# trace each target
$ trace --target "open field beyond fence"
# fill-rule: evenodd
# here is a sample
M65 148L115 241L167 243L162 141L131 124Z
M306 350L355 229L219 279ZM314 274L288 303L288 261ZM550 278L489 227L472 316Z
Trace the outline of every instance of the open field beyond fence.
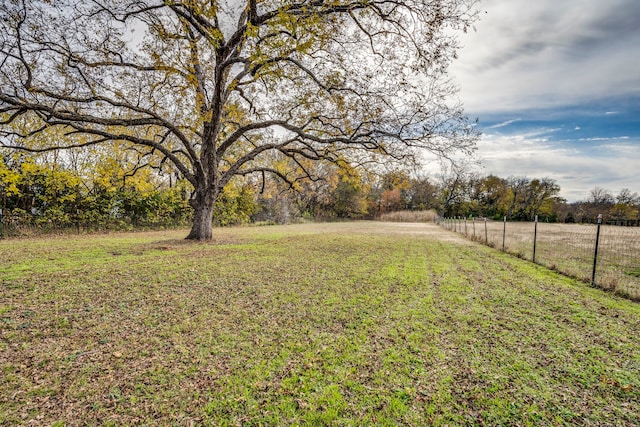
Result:
M461 233L472 239L488 244L502 250L504 241L504 250L529 260L533 260L534 234L536 238L535 252L535 262L590 283L592 279L597 229L596 224L559 224L539 222L536 231L534 222L513 222L489 221L475 219L453 219L440 222L449 229ZM611 290L635 300L640 300L640 227L627 227L608 225L601 225L594 283L602 288Z
M425 426L507 425L536 426L640 426L640 305L469 240L432 224L360 222L216 229L213 243L184 242L186 230L121 234L65 236L0 241L0 426L127 426L131 425L192 426L382 425Z

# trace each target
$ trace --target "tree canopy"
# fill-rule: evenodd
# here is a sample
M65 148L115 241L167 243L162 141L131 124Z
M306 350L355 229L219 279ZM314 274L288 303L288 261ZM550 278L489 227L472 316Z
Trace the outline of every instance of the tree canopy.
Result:
M178 174L194 186L190 201L195 213L189 239L210 240L214 203L234 175L272 174L291 184L314 173L305 166L307 161L366 162L389 156L397 160L412 159L421 148L446 157L458 150L470 152L478 138L459 105L451 100L456 88L447 80L446 69L456 52L455 31L467 31L475 18L475 0L221 0L95 0L91 2L34 0L7 0L0 5L0 140L1 146L37 152L120 142L138 157L138 163ZM269 161L273 152L296 163L298 175L288 174Z

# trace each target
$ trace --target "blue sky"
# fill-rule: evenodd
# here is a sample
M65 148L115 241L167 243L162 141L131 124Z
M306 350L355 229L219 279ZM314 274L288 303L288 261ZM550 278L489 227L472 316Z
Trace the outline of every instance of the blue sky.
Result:
M596 186L609 190L615 195L624 187L640 193L640 0L535 0L483 0L480 5L481 17L475 30L459 37L463 47L459 52L459 59L451 66L450 75L460 87L459 95L469 116L478 119L483 136L478 146L478 154L483 166L483 173L503 176L549 177L555 179L562 188L561 195L570 201L587 199L590 190Z

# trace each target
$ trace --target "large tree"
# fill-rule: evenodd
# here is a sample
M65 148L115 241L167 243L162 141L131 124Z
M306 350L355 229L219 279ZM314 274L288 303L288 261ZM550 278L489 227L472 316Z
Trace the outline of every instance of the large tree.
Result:
M374 155L407 160L419 147L446 156L459 149L471 151L477 138L458 104L449 102L455 89L446 78L446 69L456 52L455 30L467 30L474 18L474 0L91 0L4 0L0 6L0 141L5 147L39 151L93 145L113 141L127 142L142 160L155 167L175 169L193 185L194 224L188 238L210 240L214 203L232 176L270 173L289 181L290 177L264 159L269 152L278 152L302 165L301 159L340 161ZM43 133L64 134L64 138L49 137L47 145L31 145L31 138Z

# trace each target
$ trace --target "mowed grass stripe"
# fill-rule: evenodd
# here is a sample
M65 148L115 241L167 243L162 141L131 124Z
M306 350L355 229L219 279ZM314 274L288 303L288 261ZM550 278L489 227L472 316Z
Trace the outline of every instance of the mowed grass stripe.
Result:
M349 223L216 230L216 241L206 244L181 241L185 231L9 241L0 241L0 368L0 424L119 425L428 425L639 425L640 418L640 306L480 245L452 241L445 231L424 225L409 233L403 224Z

